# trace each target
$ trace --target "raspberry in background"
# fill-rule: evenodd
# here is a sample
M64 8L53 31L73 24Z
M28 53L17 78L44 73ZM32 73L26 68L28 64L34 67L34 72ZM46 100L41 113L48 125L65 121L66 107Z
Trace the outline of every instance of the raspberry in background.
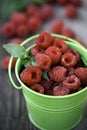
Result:
M66 5L68 2L68 0L56 0L56 4L57 3L60 5Z
M11 39L7 42L9 43L18 44L20 44L24 41L20 38L15 38Z
M71 3L76 6L81 6L83 1L81 0L70 0Z

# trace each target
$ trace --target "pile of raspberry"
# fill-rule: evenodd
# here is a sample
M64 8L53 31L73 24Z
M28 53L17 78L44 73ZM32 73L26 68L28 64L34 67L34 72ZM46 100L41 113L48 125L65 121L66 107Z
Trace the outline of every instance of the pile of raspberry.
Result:
M63 39L52 37L50 33L46 32L42 32L36 39L35 43L36 43L34 47L31 50L29 54L29 56L33 57L34 58L36 63L35 65L31 65L24 68L24 66L20 73L20 78L23 83L28 87L33 90L39 93L47 95L60 96L71 94L79 91L84 88L87 84L87 67L86 69L82 61L78 52L77 51L73 49L68 47L66 43ZM45 77L44 78L43 73L45 73Z

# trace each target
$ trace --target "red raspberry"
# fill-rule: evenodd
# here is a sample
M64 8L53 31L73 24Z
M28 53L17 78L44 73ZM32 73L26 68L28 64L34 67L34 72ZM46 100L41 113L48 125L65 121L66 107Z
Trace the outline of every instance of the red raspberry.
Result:
M71 29L67 27L63 27L62 30L62 35L72 38L75 38L75 34Z
M67 69L61 66L57 66L55 67L49 71L48 76L49 74L49 78L53 81L58 82L62 82L64 80L66 75Z
M42 24L40 20L36 17L30 17L27 22L27 26L30 31L35 33L36 32L41 28L41 24Z
M57 38L54 40L54 45L58 47L61 51L63 53L67 52L68 48L68 47L64 40Z
M2 34L6 37L12 37L15 33L15 27L14 23L10 22L6 23L5 23L2 28Z
M41 80L42 73L40 69L38 67L34 66L30 66L26 68L20 73L20 77L23 82L28 85L33 85L31 84L39 83Z
M66 78L63 82L62 84L65 88L66 87L72 91L75 91L79 89L77 88L79 88L81 84L80 80L77 76L73 75L67 77Z
M76 37L75 40L81 44L81 45L85 46L85 43L80 39Z
M68 68L68 74L66 75L70 76L75 74L75 69L73 68Z
M44 49L48 48L52 43L53 40L51 35L49 34L51 33L46 32L42 32L36 39L36 44L40 47Z
M19 26L21 24L26 24L27 20L27 18L25 14L26 13L19 12L15 12L11 15L10 20L17 26Z
M37 5L31 4L32 5L28 5L26 9L27 16L30 17L35 16L38 11L40 12L39 7Z
M70 0L71 3L76 6L81 6L82 2L82 0Z
M65 13L66 17L72 19L72 18L76 18L78 14L77 9L76 10L75 6L71 5L67 5L66 8L66 12Z
M61 34L62 33L62 29L64 25L64 22L61 20L58 20L54 21L51 25L51 32L58 34Z
M53 95L53 91L51 90L46 90L45 94L47 95L51 95L52 96Z
M40 52L44 52L43 48L42 50L37 44L36 46L32 48L30 54L31 56L35 56L36 54Z
M6 58L5 56L1 62L1 65L4 70L7 70L8 68L9 63L10 59L10 56L6 56ZM15 57L12 62L12 64L11 68L14 69L15 67L16 61Z
M23 37L28 35L29 31L29 30L26 24L22 24L18 26L16 30L16 34L20 37Z
M49 19L53 16L54 12L53 8L51 7L53 6L46 4L48 5L43 5L41 9L41 15L42 21L45 21Z
M46 55L41 53L37 53L35 57L35 59L40 69L45 70L46 70L50 69L52 62L49 56Z
M42 85L38 84L33 84L35 85L30 86L30 90L31 89L42 94L44 94L44 89Z
M79 67L75 69L75 73L77 77L81 80L81 82L87 85L87 68Z
M10 40L9 39L8 43L21 44L23 40L20 38L14 38Z
M53 90L53 95L56 96L62 96L67 95L71 92L70 91L68 88L64 87L56 86Z
M60 59L62 54L60 50L60 49L55 46L51 46L47 48L45 52L45 54L49 56L53 62L53 64L56 64Z
M74 67L76 65L77 61L77 60L74 54L69 52L67 52L63 54L60 62L61 62L61 64L65 67L69 68L70 67Z

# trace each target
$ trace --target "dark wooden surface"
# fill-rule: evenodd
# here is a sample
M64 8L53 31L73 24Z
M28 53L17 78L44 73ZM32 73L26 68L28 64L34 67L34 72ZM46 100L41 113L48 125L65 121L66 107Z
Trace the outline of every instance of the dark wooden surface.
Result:
M8 76L8 72L7 72L1 68L1 65L0 68L0 130L38 130L29 120L28 118L27 111L24 99L21 90L16 90L11 84ZM84 42L85 40L85 45L87 42L87 1L85 0L85 4L79 10L80 14L81 14L79 18L78 19L73 21L68 21L70 20L65 19L66 24L72 28L80 37ZM78 126L73 129L74 130L87 130L87 104L86 106L83 113L83 117L81 121L78 125ZM2 45L8 40L6 39L0 35L0 62L3 58L3 57L7 55L7 54L3 48L2 49ZM49 28L49 21L46 23L45 23L43 28L42 29L46 31L47 30L48 32ZM58 17L61 18L61 14L63 13L62 8L60 8L58 16L56 15L54 19ZM58 10L56 6L55 9L56 12ZM52 22L51 20L50 23Z

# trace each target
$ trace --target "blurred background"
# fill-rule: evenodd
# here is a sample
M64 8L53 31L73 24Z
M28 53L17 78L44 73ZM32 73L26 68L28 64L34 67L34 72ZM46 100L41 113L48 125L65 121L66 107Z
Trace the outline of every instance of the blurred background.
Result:
M7 52L3 49L3 44L13 43L17 44L21 44L22 41L31 36L35 34L37 34L43 31L46 31L54 33L61 34L67 36L76 40L85 47L87 48L87 28L86 30L87 24L87 0L0 0L0 130L39 130L31 124L29 120L27 114L27 112L24 99L22 94L21 91L15 90L12 86L9 79L7 69L8 71L8 66L10 58L10 57ZM75 128L72 130L87 130L87 110L86 112L87 106L84 111L84 115L82 120L80 124ZM15 63L16 61L14 60L12 68L14 71Z

